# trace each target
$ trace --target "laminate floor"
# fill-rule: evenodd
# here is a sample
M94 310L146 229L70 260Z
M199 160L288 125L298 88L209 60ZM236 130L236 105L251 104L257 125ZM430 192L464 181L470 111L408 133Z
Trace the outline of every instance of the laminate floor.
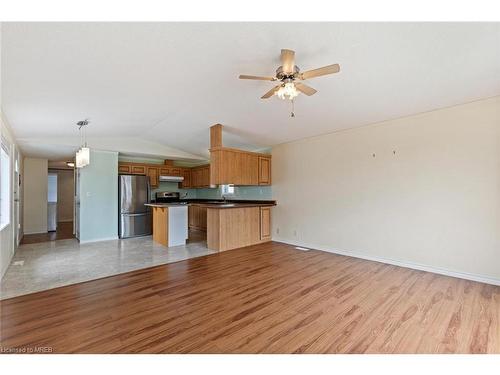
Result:
M44 233L30 234L24 235L21 241L21 244L31 244L52 241L64 239L69 239L74 238L73 231L73 222L57 222L57 230L55 231Z
M1 318L0 338L3 351L24 351L36 348L61 353L500 353L500 287L364 260L317 251L300 251L291 246L272 242L215 254L9 299L0 302Z

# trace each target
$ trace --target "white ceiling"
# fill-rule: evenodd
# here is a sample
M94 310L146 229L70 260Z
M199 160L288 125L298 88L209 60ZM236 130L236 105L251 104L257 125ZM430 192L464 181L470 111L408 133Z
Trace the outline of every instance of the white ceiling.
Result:
M54 139L77 138L76 121L90 116L89 137L111 139L118 137L158 143L175 154L175 148L184 151L184 159L208 156L208 127L218 122L226 126L225 143L230 146L261 148L297 139L400 117L493 96L500 95L500 23L6 23L2 28L2 104L3 110L24 150L51 158L71 151L63 149L71 146ZM279 52L282 47L296 50L296 63L302 71L334 63L342 65L340 74L312 79L307 83L319 91L312 97L298 96L295 108L296 118L289 118L289 105L275 97L263 101L259 97L272 87L272 82L237 80L238 74L272 75L279 64Z

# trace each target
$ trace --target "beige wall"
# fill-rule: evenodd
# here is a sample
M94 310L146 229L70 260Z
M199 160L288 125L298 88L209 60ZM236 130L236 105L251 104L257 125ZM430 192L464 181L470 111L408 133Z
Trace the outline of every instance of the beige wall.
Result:
M58 169L60 170L49 169L49 173L55 173L58 175L57 186L58 191L57 192L57 222L66 222L73 221L73 212L74 190L74 174L73 170L66 170Z
M30 158L26 157L24 161L24 234L37 233L47 232L47 187L48 165L47 159Z
M279 203L273 213L273 238L280 241L453 275L500 284L500 97L489 99L346 131L339 132L280 145L273 148L273 196Z

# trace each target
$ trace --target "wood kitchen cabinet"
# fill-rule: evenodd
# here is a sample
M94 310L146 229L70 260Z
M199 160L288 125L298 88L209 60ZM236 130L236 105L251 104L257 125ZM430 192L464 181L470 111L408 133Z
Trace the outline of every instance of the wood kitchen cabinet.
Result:
M119 162L118 169L119 174L130 174L147 175L150 179L151 188L157 188L159 185L159 176L183 176L185 180L180 183L179 187L184 188L203 188L210 187L210 165L206 165L190 168L186 168L174 166L170 163L165 165L159 164L149 164L126 162Z
M260 207L260 240L262 241L271 240L272 235L271 230L271 207Z
M203 165L205 166L195 167L191 169L191 187L196 188L210 187L210 165Z
M191 188L191 169L189 168L184 168L182 171L182 175L184 179L180 184L180 187L185 189L187 188Z
M190 205L188 208L188 223L189 229L205 231L207 230L207 208L194 205Z
M150 183L151 188L157 188L159 185L159 168L155 167L148 166L146 175L149 177Z
M259 156L259 176L258 181L259 185L271 185L271 158L269 157L265 157Z
M210 149L211 158L210 183L216 185L223 184L246 185L271 185L271 156L266 154L261 154L235 149L220 147L222 148Z
M160 175L163 176L167 176L171 175L171 172L170 168L162 167L160 169Z
M132 164L130 169L130 173L134 174L145 175L146 173L146 166L144 165L134 165Z
M219 251L225 251L265 242L271 241L271 206L239 207L225 208L215 206L207 208L207 245L209 249Z
M119 164L118 171L119 173L126 174L130 174L131 172L131 166L129 165L123 164Z
M118 172L124 174L131 174L146 175L147 167L147 165L145 164L138 163L120 162L118 166Z

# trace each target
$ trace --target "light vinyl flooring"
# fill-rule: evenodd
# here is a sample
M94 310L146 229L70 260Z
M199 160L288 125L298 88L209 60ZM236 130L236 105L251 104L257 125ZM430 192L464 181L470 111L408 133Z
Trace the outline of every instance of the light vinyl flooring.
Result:
M118 274L130 271L202 256L214 253L206 247L206 236L203 232L190 231L190 239L186 245L168 248L154 242L150 236L81 244L75 239L71 239L24 244L19 246L9 267L0 284L0 299L4 299L86 281Z

